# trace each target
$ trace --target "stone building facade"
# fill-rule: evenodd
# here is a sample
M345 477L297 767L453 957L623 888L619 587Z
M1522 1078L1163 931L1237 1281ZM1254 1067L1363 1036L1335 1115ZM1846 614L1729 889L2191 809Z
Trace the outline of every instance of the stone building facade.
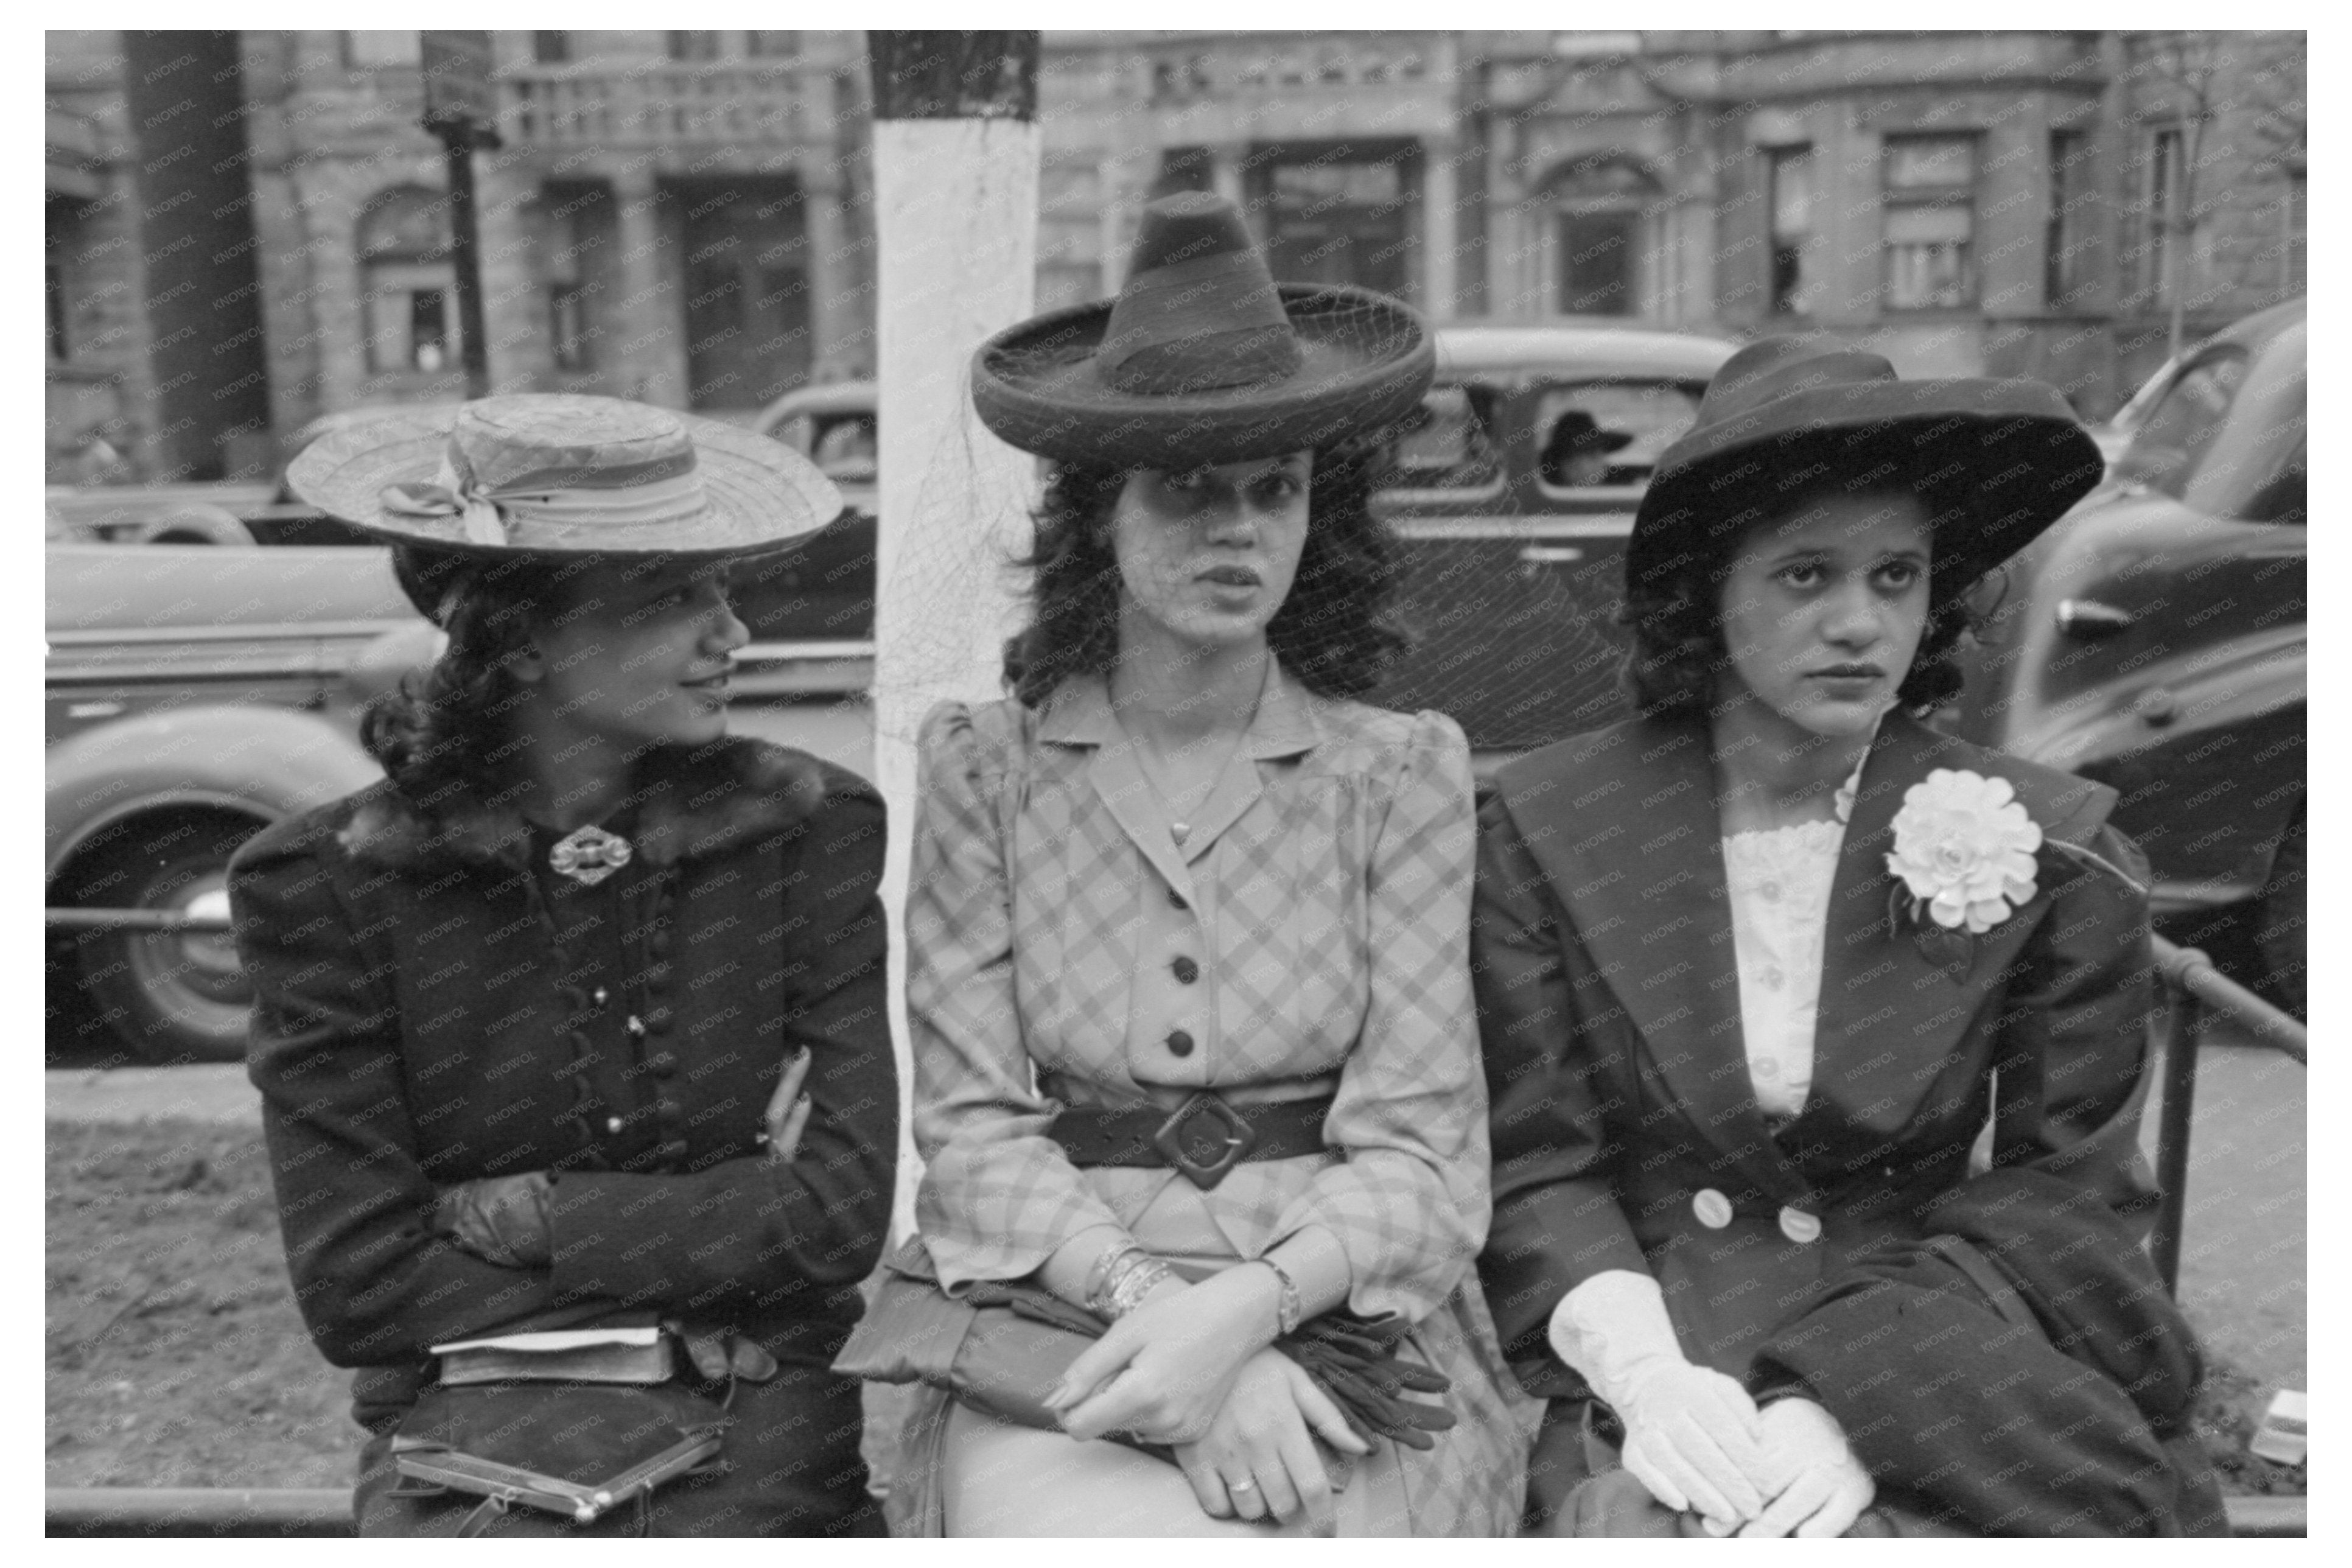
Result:
M1441 319L1607 316L1734 335L1806 330L1881 348L1908 374L2035 374L2060 383L2089 416L2109 412L2165 354L2178 309L2188 339L2304 289L2301 34L1601 32L1056 32L1045 35L1038 305L1045 309L1112 293L1140 205L1167 189L1215 189L1241 202L1284 278L1361 283L1403 295ZM417 33L49 34L50 447L52 478L87 474L97 430L140 476L259 474L275 455L267 442L331 409L463 395L443 149L423 131ZM788 386L872 372L872 278L863 35L846 32L499 32L492 35L503 146L477 156L488 360L498 386L608 392L742 419ZM240 187L174 206L171 158Z

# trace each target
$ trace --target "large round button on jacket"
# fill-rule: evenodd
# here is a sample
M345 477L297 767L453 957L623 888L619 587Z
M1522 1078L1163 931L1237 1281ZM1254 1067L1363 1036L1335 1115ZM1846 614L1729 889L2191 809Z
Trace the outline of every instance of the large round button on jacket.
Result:
M1188 1057L1194 1047L1194 1042L1189 1032L1180 1029L1171 1032L1166 1038L1166 1044L1171 1053L1180 1058Z
M1792 1206L1783 1206L1778 1216L1780 1230L1790 1241L1802 1245L1817 1240L1822 1233L1822 1224L1818 1216Z
M1717 1189L1708 1188L1696 1193L1693 1201L1693 1213L1701 1224L1710 1229L1727 1228L1734 1217L1734 1209L1728 1198Z

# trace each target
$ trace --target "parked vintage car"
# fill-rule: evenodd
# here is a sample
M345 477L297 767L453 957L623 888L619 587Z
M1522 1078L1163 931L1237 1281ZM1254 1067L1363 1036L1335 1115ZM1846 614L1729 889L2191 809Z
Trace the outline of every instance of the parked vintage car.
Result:
M238 1058L249 997L225 931L226 858L244 839L270 822L364 785L379 772L355 742L358 706L431 650L436 634L398 592L383 550L61 543L47 547L44 876L50 915L50 1009L75 1008L79 1030L111 1032L121 1049L145 1061ZM215 923L188 930L189 916Z
M2150 856L2159 918L2242 913L2251 919L2274 996L2298 1013L2303 1009L2306 629L2305 307L2300 300L2246 319L2185 354L2168 371L2105 487L2009 564L2006 587L1956 726L1971 738L2113 784L2123 795L2115 819Z

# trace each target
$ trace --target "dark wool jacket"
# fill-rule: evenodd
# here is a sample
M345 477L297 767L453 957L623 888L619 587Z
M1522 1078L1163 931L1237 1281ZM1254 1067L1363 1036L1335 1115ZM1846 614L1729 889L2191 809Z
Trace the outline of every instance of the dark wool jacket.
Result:
M1495 1215L1480 1268L1506 1352L1528 1392L1559 1399L1588 1393L1546 1342L1549 1314L1569 1289L1609 1268L1654 1274L1689 1359L1741 1378L1768 1335L1806 1312L1832 1277L1871 1249L1919 1237L1927 1207L1969 1179L1971 1148L1990 1119L1993 1163L2046 1172L2109 1227L2139 1227L2154 1186L2136 1138L2151 984L2144 860L2107 823L2113 790L1958 741L1897 713L1885 720L1864 763L1829 897L1811 1089L1801 1115L1776 1130L1757 1106L1747 1067L1712 763L1704 720L1635 720L1541 750L1505 768L1483 816L1472 961L1492 1105ZM1991 931L1969 940L1927 931L1895 904L1886 858L1906 792L1939 767L2006 779L2044 836L2033 897Z
M882 803L862 780L798 752L733 739L661 758L636 792L629 826L636 858L615 877L618 941L567 952L527 862L530 832L513 808L461 792L426 812L387 783L274 826L249 842L232 863L232 898L240 947L257 991L248 1072L260 1090L290 1271L304 1318L321 1352L337 1365L418 1371L432 1343L489 1331L672 1317L749 1332L794 1369L820 1377L859 1310L858 1283L876 1263L890 1219L898 1095L886 1023ZM428 1228L438 1190L461 1181L534 1171L553 1172L552 1268L507 1268L471 1257ZM756 1142L767 1101L790 1052L811 1047L814 1110L795 1160L771 1164Z

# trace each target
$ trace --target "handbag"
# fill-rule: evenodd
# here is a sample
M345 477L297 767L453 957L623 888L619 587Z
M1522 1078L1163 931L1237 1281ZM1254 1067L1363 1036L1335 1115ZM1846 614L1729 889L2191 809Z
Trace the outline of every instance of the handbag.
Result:
M518 1504L560 1515L583 1527L632 1502L643 1511L655 1489L674 1479L719 1469L734 1383L774 1374L774 1358L749 1341L687 1346L681 1335L666 1327L652 1343L660 1353L649 1358L643 1344L572 1345L540 1352L504 1347L443 1354L440 1376L399 1422L389 1447L399 1482L387 1497L416 1500L462 1494L482 1499L459 1524L458 1538L477 1536ZM677 1356L690 1348L698 1387L679 1374Z
M873 1300L834 1363L835 1371L872 1381L928 1384L978 1410L1034 1429L1061 1430L1060 1418L1045 1402L1068 1365L1108 1327L1099 1318L1034 1286L1007 1281L971 1281L958 1299L946 1295L920 1237L914 1237L884 1264ZM1395 1352L1409 1329L1400 1317L1375 1321L1331 1312L1310 1321L1274 1343L1315 1379L1360 1436L1383 1436L1419 1450L1434 1447L1431 1433L1453 1427L1457 1417L1443 1405L1403 1397L1406 1392L1444 1394L1452 1385L1443 1373L1402 1360ZM1114 1440L1173 1463L1171 1447L1113 1432Z

